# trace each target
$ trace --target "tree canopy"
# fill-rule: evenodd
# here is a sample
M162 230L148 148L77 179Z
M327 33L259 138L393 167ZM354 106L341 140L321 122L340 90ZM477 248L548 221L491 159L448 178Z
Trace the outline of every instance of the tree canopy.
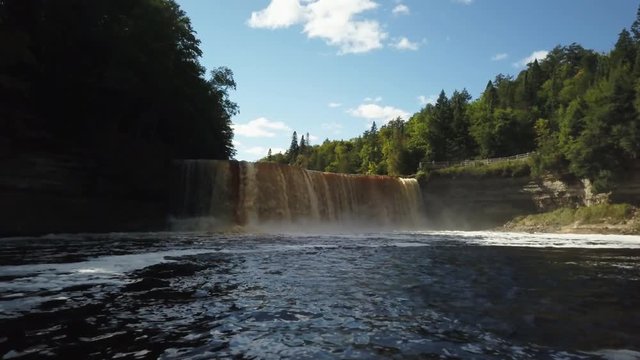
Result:
M455 91L449 97L443 90L433 105L429 104L406 120L395 119L377 129L374 122L372 129L353 139L336 141L325 140L321 145L307 147L304 155L308 162L300 162L297 156L272 157L271 161L282 161L316 170L371 174L408 175L416 172L420 163L509 156L534 151L534 173L553 172L592 180L597 190L608 190L636 164L640 150L640 8L637 18L629 28L621 31L613 49L605 54L586 49L575 43L565 46L557 46L543 59L535 60L516 76L499 74L489 82L481 96L473 101L467 90Z
M201 55L200 44L186 15L173 0L0 0L0 126L3 130L1 135L17 147L32 143L52 144L60 149L77 148L87 152L104 153L106 145L133 143L146 144L163 152L172 158L208 158L227 159L233 155L231 117L239 111L237 105L229 99L229 91L235 89L232 70L223 67L215 69L207 75L199 60Z

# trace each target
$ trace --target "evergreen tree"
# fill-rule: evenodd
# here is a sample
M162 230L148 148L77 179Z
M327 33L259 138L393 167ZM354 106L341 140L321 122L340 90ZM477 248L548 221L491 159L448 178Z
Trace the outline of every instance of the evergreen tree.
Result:
M293 164L296 160L297 157L299 153L299 144L297 138L297 133L295 130L292 135L292 138L289 149L287 153L287 156L289 164Z
M446 146L451 153L450 158L454 160L459 160L468 159L473 156L475 145L470 133L470 128L471 124L468 112L468 104L471 99L471 95L464 88L461 93L455 90L450 100L452 113L451 128L451 135L448 139L449 144Z
M450 152L448 147L449 143L448 139L452 137L451 125L452 121L452 112L450 102L446 95L446 93L442 90L434 106L427 124L428 126L428 131L427 135L429 143L431 144L432 156L432 160L439 161L450 160L453 154Z
M640 43L640 6L639 6L636 13L636 18L633 23L631 27L631 32L633 36L633 38L636 43Z
M484 101L488 106L489 111L492 112L498 106L499 102L498 94L496 89L493 84L490 80L487 85L483 94L483 99Z
M304 154L306 152L307 144L305 140L305 136L303 135L302 134L299 146L299 152L300 154Z
M637 47L632 38L631 35L627 29L623 29L619 35L618 39L610 56L612 65L616 67L627 66L631 69L635 62L636 58Z

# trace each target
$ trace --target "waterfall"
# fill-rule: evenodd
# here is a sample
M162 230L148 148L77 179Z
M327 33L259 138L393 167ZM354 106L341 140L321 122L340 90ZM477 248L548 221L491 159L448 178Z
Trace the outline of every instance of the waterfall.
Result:
M268 227L303 226L309 228L322 225L340 228L383 227L396 229L418 227L424 219L421 193L417 180L382 176L337 174L306 170L298 167L269 163L255 163L232 161L204 160L186 160L178 163L179 179L174 213L181 229L219 229L232 224L257 229Z

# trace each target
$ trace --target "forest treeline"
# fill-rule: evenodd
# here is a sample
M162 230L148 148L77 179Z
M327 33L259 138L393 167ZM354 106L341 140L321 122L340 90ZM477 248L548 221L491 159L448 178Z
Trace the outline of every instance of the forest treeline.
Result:
M551 172L591 179L597 190L606 190L627 173L637 160L640 147L640 8L636 19L630 28L621 31L613 49L605 54L586 49L576 43L566 46L556 46L544 59L531 62L517 76L499 75L489 82L481 96L474 100L466 90L454 91L449 97L443 90L434 104L429 104L406 120L397 118L378 128L375 124L360 136L350 140L325 141L321 144L311 146L303 136L298 143L296 132L289 148L284 154L270 154L262 160L296 165L315 170L349 173L403 175L416 174L420 164L426 165L432 162L500 157L535 151L532 169L535 173Z
M144 192L154 177L160 177L166 169L147 169L151 163L168 162L177 158L202 158L227 159L233 156L231 117L239 111L237 105L230 100L228 92L236 87L231 69L220 67L208 73L199 62L202 52L189 19L173 0L0 0L0 146L3 155L38 151L46 153L73 153L90 163L99 175L130 183L134 172L140 172L139 187Z
M231 116L237 112L237 105L230 101L227 91L236 87L231 70L224 68L214 69L208 77L199 61L202 52L187 15L171 0L0 0L0 126L3 130L1 136L18 143L31 139L44 140L93 148L96 143L130 141L158 144L175 157L228 158L234 154L232 143Z

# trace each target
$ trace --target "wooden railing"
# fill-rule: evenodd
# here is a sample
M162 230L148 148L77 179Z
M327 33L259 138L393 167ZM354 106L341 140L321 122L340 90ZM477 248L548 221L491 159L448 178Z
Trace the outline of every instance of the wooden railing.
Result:
M536 152L527 152L529 153L520 154L507 157L493 158L474 160L451 161L437 162L421 162L419 166L420 169L438 169L457 166L473 166L486 165L494 163L505 162L526 159L530 158Z

